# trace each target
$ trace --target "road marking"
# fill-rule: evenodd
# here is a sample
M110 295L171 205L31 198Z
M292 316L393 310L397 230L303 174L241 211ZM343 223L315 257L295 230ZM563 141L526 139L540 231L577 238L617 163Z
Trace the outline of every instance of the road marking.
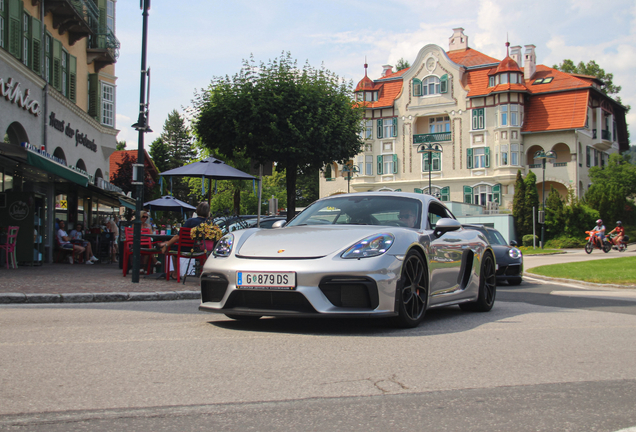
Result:
M553 291L549 294L553 295L575 297L588 297L608 299L617 300L636 301L636 292L619 292L597 291L587 291Z

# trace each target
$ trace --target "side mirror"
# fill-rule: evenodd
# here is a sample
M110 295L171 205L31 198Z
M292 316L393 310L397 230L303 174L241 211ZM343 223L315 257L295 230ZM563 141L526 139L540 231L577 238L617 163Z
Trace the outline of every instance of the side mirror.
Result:
M279 220L272 224L272 229L281 228L285 226L287 221L285 220Z
M510 246L515 247L519 244L515 241L513 240L511 241L510 242Z
M447 232L458 230L462 226L460 222L454 219L447 218L443 218L438 220L435 226L434 232L437 238Z

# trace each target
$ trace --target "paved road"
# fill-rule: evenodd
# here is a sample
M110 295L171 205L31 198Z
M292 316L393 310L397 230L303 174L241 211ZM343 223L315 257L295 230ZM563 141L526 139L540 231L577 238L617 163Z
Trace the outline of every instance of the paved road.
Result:
M197 312L197 301L92 304L0 305L0 430L278 430L392 430L415 429L496 431L555 430L613 431L636 426L636 301L624 298L595 298L574 287L527 281L517 288L500 288L496 308L488 314L462 312L456 307L431 311L420 328L395 331L379 321L266 319L251 323L228 321L224 317Z

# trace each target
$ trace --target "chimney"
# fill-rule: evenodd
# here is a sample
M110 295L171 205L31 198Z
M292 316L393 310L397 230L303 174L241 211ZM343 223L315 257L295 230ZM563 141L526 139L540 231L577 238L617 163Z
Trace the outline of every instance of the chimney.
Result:
M383 65L383 71L381 76L384 77L393 73L392 69L392 65Z
M514 46L510 48L510 56L518 65L521 69L523 67L523 63L521 51L521 46Z
M464 28L456 28L452 30L454 35L449 38L449 51L464 49L468 49L468 37L464 33Z
M536 57L535 50L536 46L532 45L525 45L525 52L524 61L525 65L524 70L524 78L529 81L533 76L536 71Z

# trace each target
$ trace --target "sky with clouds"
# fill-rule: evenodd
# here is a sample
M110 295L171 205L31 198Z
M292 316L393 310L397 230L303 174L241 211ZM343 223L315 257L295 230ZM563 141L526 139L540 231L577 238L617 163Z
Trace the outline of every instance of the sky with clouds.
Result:
M423 2L419 0L324 0L320 1L290 0L190 0L184 1L152 0L149 21L147 63L151 70L150 125L154 132L145 135L146 149L160 134L168 114L175 109L181 113L190 105L196 90L207 87L214 76L234 75L240 70L243 60L253 55L257 62L273 59L288 51L301 65L306 62L315 67L322 65L339 76L357 83L364 75L363 64L367 58L370 78L379 78L384 64L395 65L400 58L413 62L422 46L433 43L447 50L453 28L462 27L469 38L469 46L495 58L505 58L505 44L507 37L512 45L535 44L538 63L551 66L567 58L576 62L594 60L607 72L614 74L614 84L622 86L620 94L623 104L634 107L627 118L632 138L636 135L636 3L632 0L608 0L604 2L588 0L541 0L532 2L513 0L452 0L444 2ZM117 85L117 117L118 141L126 141L129 149L137 149L138 133L130 127L138 118L141 54L142 14L137 0L118 0L116 6L116 34L121 43L120 56L116 65Z

